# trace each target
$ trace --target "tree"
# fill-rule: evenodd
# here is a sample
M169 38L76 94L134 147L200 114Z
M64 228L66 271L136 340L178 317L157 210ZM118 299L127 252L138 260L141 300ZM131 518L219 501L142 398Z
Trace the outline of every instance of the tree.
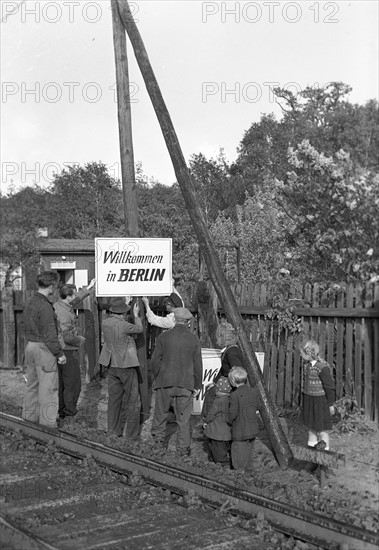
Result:
M11 285L14 275L14 270L21 265L26 279L26 285L33 287L39 264L39 249L38 228L46 226L46 211L47 191L36 185L32 187L27 187L17 192L13 190L8 195L0 197L0 213L2 221L1 255L2 261L5 266L5 286Z
M197 280L198 268L198 248L192 227L179 186L175 184L169 187L156 182L151 185L141 182L137 186L137 192L139 207L140 231L141 237L162 238L173 238L173 272L174 278L183 281Z
M48 218L49 236L55 238L87 239L106 235L108 237L125 235L125 226L123 220L122 196L120 184L110 177L105 165L101 163L89 163L84 166L70 166L60 174L55 176L50 189L48 202L49 214Z
M306 264L313 273L313 277L335 281L346 280L366 280L378 273L379 265L379 227L377 221L379 217L379 176L362 169L354 169L349 155L341 149L334 157L328 157L314 148L308 140L304 140L297 149L289 148L288 160L292 168L285 182L277 180L278 195L277 202L292 222L288 235L297 245L297 251L302 254L299 263Z
M253 198L247 194L244 204L236 207L236 222L222 212L212 226L212 233L228 278L233 283L237 282L237 250L240 249L241 260L240 269L241 282L263 282L268 283L275 279L281 268L289 266L289 258L292 254L292 249L285 240L286 233L289 229L291 222L278 207L274 199L274 189L271 193L267 193L268 183L266 190L257 192Z

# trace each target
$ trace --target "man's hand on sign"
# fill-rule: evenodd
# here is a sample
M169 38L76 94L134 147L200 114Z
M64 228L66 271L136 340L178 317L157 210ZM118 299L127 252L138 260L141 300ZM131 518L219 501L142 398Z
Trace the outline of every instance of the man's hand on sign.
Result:
M145 296L144 296L141 298L146 308L149 306L149 299Z
M133 313L135 317L138 317L140 311L140 307L138 303L138 301L136 301L136 303L134 305L133 309Z

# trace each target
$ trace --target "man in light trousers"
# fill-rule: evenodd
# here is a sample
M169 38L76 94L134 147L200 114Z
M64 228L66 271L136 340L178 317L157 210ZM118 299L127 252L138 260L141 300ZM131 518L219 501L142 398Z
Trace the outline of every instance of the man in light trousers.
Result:
M52 271L44 271L37 276L38 291L26 303L24 311L25 335L27 342L25 353L25 363L27 367L27 384L23 404L22 418L29 421L55 428L58 409L58 380L57 363L62 365L67 362L58 339L58 322L50 299L56 290L59 282L59 273Z

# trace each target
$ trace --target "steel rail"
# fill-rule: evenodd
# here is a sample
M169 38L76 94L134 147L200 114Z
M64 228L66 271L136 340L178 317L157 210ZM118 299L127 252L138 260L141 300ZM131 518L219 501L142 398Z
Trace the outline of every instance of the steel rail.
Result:
M15 548L24 548L30 550L59 550L54 546L53 546L20 527L10 524L4 517L0 516L0 521L1 543L4 544L11 544Z
M296 507L287 505L230 485L223 484L183 470L165 465L150 459L117 450L89 440L77 438L71 434L41 426L4 413L0 413L0 426L8 430L19 432L30 438L47 443L53 442L62 451L78 457L86 457L90 455L100 463L117 472L138 474L152 482L180 492L192 491L201 498L211 503L219 505L224 503L228 504L229 509L251 515L261 514L279 530L330 550L342 547L363 550L377 550L379 546L379 534L333 520L325 516L306 511Z

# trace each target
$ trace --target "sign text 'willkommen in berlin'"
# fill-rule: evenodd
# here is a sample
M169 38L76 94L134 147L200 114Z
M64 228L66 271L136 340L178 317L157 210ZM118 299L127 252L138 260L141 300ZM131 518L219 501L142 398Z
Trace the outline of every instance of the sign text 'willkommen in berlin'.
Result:
M101 297L110 296L140 296L169 295L172 290L172 239L104 238L96 238L95 242L96 248L96 295Z

